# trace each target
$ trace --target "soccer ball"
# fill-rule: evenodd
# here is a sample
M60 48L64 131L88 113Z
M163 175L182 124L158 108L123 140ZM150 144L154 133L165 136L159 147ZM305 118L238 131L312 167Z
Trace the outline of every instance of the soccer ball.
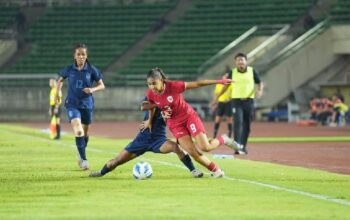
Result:
M153 172L152 168L150 164L146 162L140 162L136 164L135 164L133 168L133 177L134 175L135 179L142 180L147 179L152 177Z

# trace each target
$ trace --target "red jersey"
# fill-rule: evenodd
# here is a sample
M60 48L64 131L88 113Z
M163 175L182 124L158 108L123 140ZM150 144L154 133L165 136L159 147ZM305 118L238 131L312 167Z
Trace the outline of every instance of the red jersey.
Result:
M155 103L159 109L165 110L166 105L170 107L172 111L171 118L167 119L168 126L177 124L182 122L188 118L192 114L197 114L194 110L184 99L181 93L185 91L185 81L166 81L165 84L165 91L161 94L157 94L153 92L150 88L147 92L147 99L151 102Z

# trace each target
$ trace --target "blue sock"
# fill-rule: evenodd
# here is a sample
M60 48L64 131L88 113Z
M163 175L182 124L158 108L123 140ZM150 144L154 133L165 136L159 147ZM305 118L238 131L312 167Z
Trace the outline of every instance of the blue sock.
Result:
M85 147L87 147L89 140L89 136L84 136L85 143Z
M107 168L107 164L105 164L103 168L102 168L100 172L103 176L104 175L109 172L111 171Z
M190 157L187 153L181 160L186 167L191 171L193 171L195 169Z
M86 157L85 148L86 144L85 143L85 138L83 137L75 137L76 141L76 145L80 156L82 160L87 160Z

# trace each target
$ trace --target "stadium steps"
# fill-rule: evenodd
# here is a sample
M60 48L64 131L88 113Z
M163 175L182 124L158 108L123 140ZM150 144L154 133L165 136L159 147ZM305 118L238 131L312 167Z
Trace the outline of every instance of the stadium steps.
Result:
M173 7L174 2L169 2L153 4L149 3L140 3L130 4L126 6L94 6L86 5L77 7L59 6L48 8L40 18L29 29L25 36L28 42L32 42L32 49L29 55L24 57L14 65L2 72L11 73L55 73L72 62L72 49L76 43L82 42L87 44L89 48L89 57L93 64L103 70L153 27L157 20Z
M191 3L191 1L189 0L179 0L175 7L166 14L164 16L161 21L157 27L151 30L146 34L136 43L129 49L123 54L113 63L106 69L107 74L108 72L114 73L120 68L126 64L124 63L128 63L130 59L136 56L149 44L156 39L157 39L163 29L172 23L180 16L184 13L187 8Z
M203 0L194 0L192 6L187 10L185 14L170 26L166 28L159 38L148 46L137 56L133 59L123 68L118 73L122 75L139 74L143 74L149 69L156 66L163 68L166 73L173 74L185 74L183 78L189 80L197 77L197 68L214 54L254 25L275 24L284 24L293 22L307 11L314 1L306 1L298 0L293 2L278 0L270 0L266 1L252 0L247 1L243 0L221 0L217 1ZM254 16L245 11L254 11Z
M7 6L0 4L0 29L4 29L11 25L15 24L16 20L16 17L18 13L19 9L19 7L15 6Z
M338 0L334 5L331 10L331 14L332 22L338 24L350 23L350 1L348 0Z

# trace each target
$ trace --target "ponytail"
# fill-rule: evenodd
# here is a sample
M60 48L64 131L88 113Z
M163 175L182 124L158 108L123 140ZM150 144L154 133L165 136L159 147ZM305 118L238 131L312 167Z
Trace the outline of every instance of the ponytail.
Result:
M162 69L158 67L152 69L148 72L147 77L147 79L150 78L160 79L164 81L168 80L167 79L167 78Z

